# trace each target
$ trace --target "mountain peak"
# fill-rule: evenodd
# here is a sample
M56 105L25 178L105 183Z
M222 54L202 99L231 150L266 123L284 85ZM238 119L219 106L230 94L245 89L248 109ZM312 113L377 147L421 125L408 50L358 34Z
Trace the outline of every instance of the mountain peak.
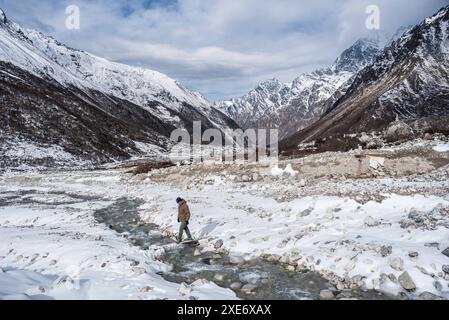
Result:
M373 58L377 56L380 52L380 46L378 41L371 39L363 38L358 40L349 48L344 51L337 59L334 64L337 71L344 71L355 72L359 70L361 66L364 66L372 62Z
M448 6L441 8L436 14L431 17L427 18L424 23L428 25L440 19L445 17L447 19L449 15L449 6Z

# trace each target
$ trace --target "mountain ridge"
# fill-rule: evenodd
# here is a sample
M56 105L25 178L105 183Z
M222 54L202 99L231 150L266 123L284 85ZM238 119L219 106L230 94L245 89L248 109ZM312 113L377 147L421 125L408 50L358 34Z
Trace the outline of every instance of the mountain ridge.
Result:
M0 120L5 128L0 133L0 144L4 141L3 149L11 145L9 136L21 136L20 141L26 141L37 144L39 148L56 143L71 154L82 155L85 159L95 162L105 162L137 156L154 155L153 149L158 154L170 150L170 132L176 129L185 129L191 133L193 121L202 121L202 130L213 128L221 131L238 128L234 121L210 105L200 94L187 90L176 81L161 73L152 70L132 67L107 60L83 51L67 47L58 41L35 30L23 28L11 20L1 10L0 29L0 85L0 99L3 111ZM67 119L67 125L75 127L78 134L88 140L92 139L97 142L88 146L75 135L71 135L68 142L58 138L58 134L69 134L65 131L55 130L47 137L36 130L44 130L41 124L48 124L54 128L53 114L41 114L36 110L45 110L49 105L54 105L55 111L60 116ZM112 124L112 128L95 128L95 124L85 117L94 115ZM125 135L123 143L118 141L106 131L122 130L131 135L132 139ZM87 129L96 137L85 137L81 129L88 122ZM33 83L37 90L30 89L26 82ZM44 96L39 96L39 92L47 92L51 86L52 90ZM12 161L4 159L5 167ZM29 121L33 116L40 121ZM72 146L80 146L81 150L77 150ZM86 109L78 109L80 104ZM128 119L135 119L134 124ZM110 138L105 140L99 136Z
M320 68L314 71L302 74L289 83L283 83L276 79L264 81L243 97L215 103L215 106L237 122L243 128L275 128L280 130L280 137L284 138L318 119L323 111L323 103L330 98L361 69L369 63L380 51L379 42L372 39L360 39L347 49L329 66Z
M299 145L319 141L319 150L333 150L341 147L348 148L356 147L359 141L349 141L344 135L355 135L371 131L382 131L384 137L391 140L437 131L447 133L449 126L449 73L449 5L408 31L401 37L385 48L372 64L361 70L356 76L345 94L331 105L320 120L303 130L284 140L281 144L284 151L294 152ZM402 126L406 134L393 136L388 134L388 126Z

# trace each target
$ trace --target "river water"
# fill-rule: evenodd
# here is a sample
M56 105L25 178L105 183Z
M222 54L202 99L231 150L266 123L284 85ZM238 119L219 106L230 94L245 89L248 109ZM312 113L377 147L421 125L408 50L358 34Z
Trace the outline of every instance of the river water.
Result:
M158 226L141 221L139 214L139 207L144 203L140 199L123 199L117 201L111 206L95 211L95 217L98 222L106 224L112 229L126 236L132 244L145 250L152 246L164 247L165 251L160 260L172 266L172 271L160 274L167 280L178 283L191 283L196 280L203 279L215 282L219 286L232 289L239 298L251 300L263 299L278 300L307 299L318 299L320 291L324 289L335 289L328 281L315 272L308 272L302 273L288 270L279 263L272 263L262 259L256 259L235 264L231 263L229 255L212 252L202 253L194 247L183 245L177 245L173 239L164 236L159 230ZM338 293L341 298L372 299L387 299L392 298L375 291L344 290ZM237 283L241 284L245 290L234 287Z

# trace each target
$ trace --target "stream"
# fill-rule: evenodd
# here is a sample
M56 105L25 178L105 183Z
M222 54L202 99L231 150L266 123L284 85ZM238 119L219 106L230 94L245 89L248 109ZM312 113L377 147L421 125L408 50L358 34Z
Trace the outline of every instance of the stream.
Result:
M165 280L177 283L191 283L199 279L211 281L222 287L232 289L239 298L249 300L282 300L305 299L319 299L320 290L331 288L335 290L334 286L316 272L303 272L289 271L279 263L272 263L260 258L238 263L231 263L231 259L227 254L211 252L202 252L194 247L183 245L177 245L173 239L164 236L159 230L157 225L143 222L139 215L139 207L145 202L141 200L123 198L108 207L96 211L94 215L96 220L128 238L131 243L145 250L152 246L164 247L166 253L161 257L161 261L172 266L171 272L161 273ZM353 298L367 300L392 299L376 291L344 290L338 293L337 298ZM244 287L239 289L237 284Z

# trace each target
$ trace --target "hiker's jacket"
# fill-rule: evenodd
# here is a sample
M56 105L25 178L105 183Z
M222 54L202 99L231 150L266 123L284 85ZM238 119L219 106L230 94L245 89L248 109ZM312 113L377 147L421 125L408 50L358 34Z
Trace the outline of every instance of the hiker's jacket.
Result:
M190 211L188 206L185 200L184 200L178 204L178 218L180 222L184 222L189 221L190 217Z

